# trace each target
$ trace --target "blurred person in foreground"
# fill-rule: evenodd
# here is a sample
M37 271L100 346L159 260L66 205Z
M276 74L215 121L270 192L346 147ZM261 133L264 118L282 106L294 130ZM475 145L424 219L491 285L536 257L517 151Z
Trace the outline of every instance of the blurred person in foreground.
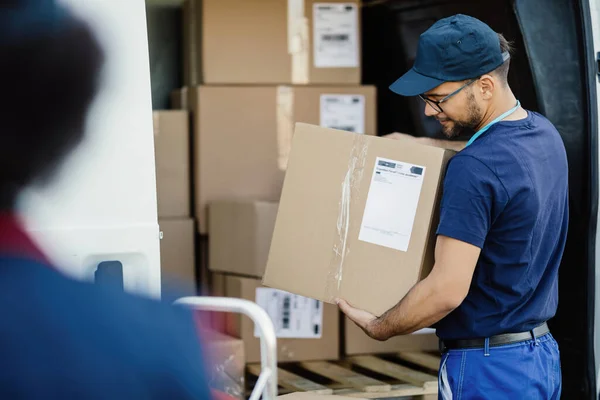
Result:
M187 312L149 300L133 297L109 288L73 281L58 273L23 230L15 211L15 203L21 190L35 181L47 178L83 137L86 113L97 91L103 53L87 25L51 0L12 1L0 9L0 211L0 399L204 399L209 397L198 339L191 316Z
M447 399L560 399L562 384L559 347L545 323L556 314L558 299L558 272L566 240L569 216L568 191L568 166L564 144L555 127L542 115L522 108L509 86L507 79L512 48L504 37L479 20L465 15L456 15L437 22L420 36L416 60L412 69L392 84L391 91L404 96L419 96L425 103L425 115L438 119L447 138L471 135L468 143L454 143L459 152L449 161L444 182L435 252L435 264L429 276L420 282L394 307L379 317L357 309L341 299L340 308L371 337L382 340L398 335L409 334L433 324L440 339L440 349L443 355L439 375L439 398ZM425 143L443 146L449 144L425 139Z

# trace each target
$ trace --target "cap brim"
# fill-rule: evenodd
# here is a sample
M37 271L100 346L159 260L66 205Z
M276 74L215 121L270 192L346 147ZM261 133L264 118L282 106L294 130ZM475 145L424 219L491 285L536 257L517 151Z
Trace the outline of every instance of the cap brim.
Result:
M404 96L416 96L431 90L445 82L445 81L423 75L417 72L413 69L411 69L391 85L390 85L389 89L395 93Z

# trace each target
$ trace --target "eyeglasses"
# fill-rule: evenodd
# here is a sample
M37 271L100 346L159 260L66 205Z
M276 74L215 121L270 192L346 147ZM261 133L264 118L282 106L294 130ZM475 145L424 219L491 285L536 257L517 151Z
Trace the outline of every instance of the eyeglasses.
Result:
M431 106L433 110L439 113L443 113L443 109L441 108L440 104L446 101L457 94L462 90L473 83L480 78L476 78L469 81L459 88L438 101L433 100L428 98L423 95L418 95L423 101Z

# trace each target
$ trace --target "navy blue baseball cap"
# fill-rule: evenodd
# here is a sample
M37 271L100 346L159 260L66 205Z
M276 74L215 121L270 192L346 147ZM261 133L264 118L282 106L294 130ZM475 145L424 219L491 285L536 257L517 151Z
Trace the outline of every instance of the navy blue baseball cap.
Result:
M55 0L15 0L11 4L3 5L0 9L0 45L13 43L46 35L51 35L59 32L72 17L67 8L61 5Z
M499 35L486 24L477 19L466 15L458 14L438 21L420 36L415 63L411 69L390 86L391 91L404 96L414 96L422 94L446 82L453 81L461 81L478 77L494 70L504 63L509 57L508 53L501 53Z

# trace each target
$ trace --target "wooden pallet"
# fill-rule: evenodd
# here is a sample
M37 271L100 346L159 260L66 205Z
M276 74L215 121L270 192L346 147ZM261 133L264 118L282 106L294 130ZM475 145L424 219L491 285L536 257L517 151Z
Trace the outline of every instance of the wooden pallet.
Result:
M371 355L353 356L337 362L319 361L283 364L278 367L278 382L280 395L292 392L312 392L316 394L337 394L350 397L373 399L399 397L414 397L422 399L436 399L438 390L437 375L440 359L439 355L417 352L403 352L393 355L377 356ZM260 373L260 364L252 364L247 367L249 377L248 381L251 387Z

